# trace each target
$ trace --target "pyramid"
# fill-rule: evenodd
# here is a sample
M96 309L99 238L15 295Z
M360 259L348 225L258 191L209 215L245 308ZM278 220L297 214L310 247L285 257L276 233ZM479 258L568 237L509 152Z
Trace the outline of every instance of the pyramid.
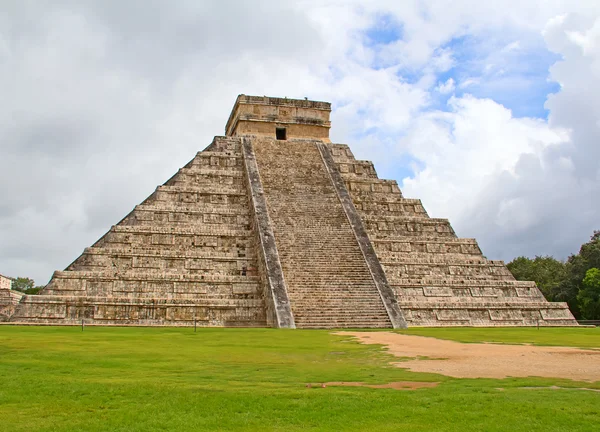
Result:
M348 145L331 143L329 136L331 106L325 102L239 95L227 123L225 136L215 137L213 142L111 229L63 271L57 271L40 295L22 297L8 320L17 323L58 324L205 326L304 328L403 328L409 326L553 326L578 325L565 303L548 303L533 282L516 281L502 261L485 259L475 239L458 238L447 219L430 218L419 200L404 198L396 181L379 179L372 163L355 159Z

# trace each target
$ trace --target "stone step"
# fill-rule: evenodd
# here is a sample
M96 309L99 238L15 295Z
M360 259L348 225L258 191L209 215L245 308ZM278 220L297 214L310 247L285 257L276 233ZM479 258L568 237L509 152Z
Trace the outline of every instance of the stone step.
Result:
M203 155L194 159L191 164L186 165L186 168L193 170L209 167L214 170L221 170L226 173L232 170L238 170L243 173L243 160L241 156L236 156L222 155L214 157Z
M419 203L407 203L401 202L397 203L384 201L364 201L356 199L354 201L355 207L361 216L374 216L383 214L396 215L400 216L403 215L424 218L429 218L429 216L422 205Z
M502 285L503 281L488 281L484 284L469 286L462 285L430 286L411 287L391 285L399 298L414 297L422 298L425 297L452 297L456 298L467 297L499 297L497 296L528 298L543 298L542 294L534 284L526 286L524 285ZM493 285L491 282L497 282Z
M150 234L179 235L192 235L223 236L233 236L245 238L252 236L252 231L248 229L217 229L217 227L202 225L199 226L190 224L186 226L169 227L147 226L136 226L118 225L111 227L110 232L119 233L128 233L135 234L139 233Z
M334 269L338 269L341 275L347 271L357 271L364 272L367 268L365 264L358 261L363 256L358 256L356 257L344 257L347 259L354 259L358 262L337 266L335 263L328 261L322 261L318 259L306 259L290 262L283 266L291 271L297 271L301 273L306 273L306 270L310 270L313 273L318 272L319 268L328 271Z
M342 314L334 310L325 310L321 312L315 309L312 314L301 315L297 314L293 315L298 322L329 322L333 321L350 323L348 322L381 322L389 326L389 320L387 319L387 315L379 315L381 314L372 315L364 311L356 311L353 313ZM327 318L318 318L322 313Z
M258 274L255 264L248 261L228 260L188 259L167 259L152 257L138 257L101 260L99 256L93 256L93 259L86 259L86 257L81 257L67 268L68 271L115 271L120 272L133 270L141 271L153 271L181 275L201 275L205 276L218 275L236 275L253 276Z
M189 203L163 202L155 202L152 204L142 204L135 207L134 211L137 212L160 213L187 213L199 215L201 216L207 214L232 215L242 215L246 216L250 214L250 210L247 204L229 204L207 203Z
M390 320L387 316L370 316L364 313L358 312L353 315L338 315L333 312L321 313L317 312L310 316L295 316L296 324L298 326L303 326L308 324L315 325L322 325L330 322L330 327L335 327L339 325L358 327L392 327Z
M383 193L393 193L401 195L400 190L396 181L376 178L353 178L346 181L348 191L349 191L352 196L355 192L360 193L368 192Z
M129 248L125 249L121 248L97 247L89 247L84 249L84 254L91 255L107 255L113 257L150 257L173 258L185 259L196 258L208 259L216 261L241 261L254 260L256 256L254 250L249 248L244 247L236 250L233 250L229 253L223 253L222 251L208 252L199 252L193 249L186 248L181 250L166 250L162 248Z
M159 298L137 299L126 297L75 296L37 295L33 296L29 295L24 299L22 303L35 304L41 304L64 303L70 302L77 303L89 303L93 305L142 305L159 307L165 305L175 306L178 305L185 306L208 307L237 307L241 306L250 307L261 307L263 304L262 300L252 299L201 298L195 299L181 299Z
M468 308L515 309L533 309L556 310L568 310L568 305L563 302L549 302L545 301L529 302L513 301L506 299L502 299L502 301L469 301ZM436 301L426 301L420 300L416 302L404 301L398 301L402 308L413 309L430 309L434 308L438 309L459 310L467 308L461 303L452 303Z
M54 295L94 296L98 297L107 296L134 298L166 298L189 299L210 298L233 299L245 298L250 299L262 299L262 291L257 281L235 281L213 280L196 281L183 279L173 280L156 278L152 279L149 274L147 279L137 278L81 278L77 279L55 278L45 287L43 294Z
M473 280L466 278L456 278L446 277L436 278L427 277L423 278L399 278L391 285L401 287L420 287L424 286L439 287L458 287L476 287L497 286L502 287L504 286L535 287L535 282L529 281L524 281L510 280L506 281L478 280Z
M236 182L244 182L244 171L243 166L220 167L215 167L203 165L192 165L189 167L182 168L177 172L186 176L203 176L207 178L217 177L215 178L226 177L231 177Z
M157 194L191 194L214 195L230 195L235 196L239 195L246 196L247 192L244 184L234 185L236 184L228 185L223 185L219 184L209 185L181 184L183 185L162 185L157 188Z
M500 281L511 281L515 279L510 272L506 273L502 272L494 272L488 269L472 269L474 270L461 272L457 271L453 273L447 270L443 271L434 272L430 270L422 270L421 273L415 272L410 274L402 273L396 273L386 270L387 279L392 286L402 284L398 281L407 276L438 277L453 277L456 279L469 279L475 281L483 281L487 280Z
M379 321L338 321L334 320L328 321L311 321L298 321L296 324L297 328L304 329L324 329L347 328L392 328L391 323L387 323Z
M388 234L412 235L426 234L435 235L450 235L455 237L455 233L449 223L446 219L432 218L418 218L407 216L393 216L396 218L405 220L392 221L377 219L363 219L364 224L370 236L374 235L376 239L383 235Z
M293 289L293 287L289 290L294 292L296 298L300 300L305 299L311 300L314 299L327 298L334 299L339 298L339 301L342 302L348 299L355 301L369 302L375 304L380 304L381 302L377 292L371 290L367 291L368 290L355 291L357 290L339 289L315 290L314 287L305 286L301 289ZM342 299L339 295L340 293L344 295Z
M398 259L397 261L381 260L381 264L387 267L392 268L407 266L416 266L420 265L435 266L447 266L470 267L490 266L493 267L505 268L505 265L503 261L495 260L488 260L482 257L476 257L456 255L449 256L439 254L441 255L433 255L417 257L408 256L402 260Z
M339 308L340 305L330 304L326 304L321 307L313 307L309 304L304 304L300 303L294 308L297 312L294 316L303 317L307 317L309 318L323 314L326 316L337 317L348 317L357 316L361 318L382 319L386 320L389 316L385 313L381 313L379 308L374 308L346 309Z
M380 230L368 229L369 240L374 243L380 240L385 240L392 241L405 240L410 238L422 241L444 241L447 239L451 239L456 238L456 234L453 232L440 230L442 231L431 230L423 231L418 229L416 230L407 229L406 231Z
M199 159L212 158L227 159L236 158L241 159L242 155L241 150L235 151L232 150L228 151L218 151L204 150L197 153L195 159L201 158Z
M458 240L453 238L438 239L434 241L429 242L421 240L416 240L413 242L407 241L402 243L390 241L384 242L377 241L373 242L373 246L377 253L378 257L383 260L396 260L411 257L420 258L430 256L472 256L474 259L483 257L479 246L475 243L470 243L466 242L462 243L457 242L453 243L452 240Z
M378 312L374 310L370 311L360 310L341 310L338 308L328 308L320 309L316 308L310 309L306 309L298 307L299 312L294 314L296 319L308 321L330 321L341 320L348 321L352 320L361 321L378 321L389 322L388 314Z
M343 161L345 162L336 163L336 167L339 172L344 180L348 181L350 180L367 178L378 179L377 174L372 162L368 161L353 161L355 162Z
M214 168L210 166L192 165L190 168L186 167L179 169L178 174L175 178L181 177L180 181L186 181L199 184L214 183L220 184L224 182L227 182L240 185L245 184L244 170L242 166L228 167L222 167Z
M258 276L215 275L206 276L202 275L188 275L164 272L154 272L150 270L144 271L129 271L114 273L116 272L82 271L55 271L53 275L53 279L70 279L75 280L79 279L114 280L120 280L124 281L131 280L161 282L167 281L170 282L186 282L223 283L246 283L250 282L259 284L260 280Z
M391 325L383 325L371 323L359 323L355 324L351 323L346 324L344 323L326 323L322 324L314 323L316 324L306 323L302 323L296 327L300 329L313 330L338 329L352 329L375 328L391 328Z
M297 301L302 301L306 300L311 301L315 301L321 299L329 299L338 301L339 303L343 303L349 300L356 302L375 304L380 305L381 301L376 292L368 292L363 296L355 295L354 291L335 290L319 291L323 294L315 294L315 290L309 290L308 288L301 290L291 288L289 291L294 293L294 296Z
M381 311L381 301L375 302L370 302L365 300L355 299L351 297L342 301L338 301L332 297L321 297L309 298L298 297L292 307L300 310L313 311L318 310L325 311L329 308L351 311L370 311L373 313L377 313L383 316L387 316L387 313ZM348 306L350 299L352 302L352 307Z
M385 263L390 266L417 263L450 264L473 263L484 263L489 261L480 254L458 253L454 253L440 252L436 253L430 252L415 252L411 253L403 252L383 252L379 251L378 257L381 263Z
M184 229L195 229L201 227L205 229L210 229L234 231L240 229L250 230L250 217L243 215L225 215L213 214L199 215L179 213L175 214L162 213L153 215L154 219L145 218L140 219L133 216L133 219L128 219L122 222L121 226L128 226L144 228L145 227Z

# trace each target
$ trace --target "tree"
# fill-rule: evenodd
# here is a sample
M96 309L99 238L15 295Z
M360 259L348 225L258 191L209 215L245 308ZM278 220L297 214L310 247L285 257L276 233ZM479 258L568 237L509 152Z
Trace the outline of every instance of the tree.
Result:
M587 271L582 283L582 287L577 296L578 303L582 318L588 320L600 319L600 269L596 268L592 268Z
M12 282L11 289L19 291L29 295L35 295L39 293L45 286L34 286L35 282L31 279L26 277L18 277Z
M24 292L30 289L34 288L35 281L31 279L26 277L17 277L13 282L11 288L18 291Z
M566 301L576 318L582 317L580 310L580 303L578 299L579 292L583 289L583 281L587 274L587 271L593 268L600 269L600 231L594 231L590 241L582 245L578 254L569 256L566 265L566 277L559 287L555 299L559 301Z
M45 287L43 286L35 286L35 287L28 289L25 291L24 292L25 294L30 295L36 295Z
M584 286L584 279L588 276L587 272L591 269L600 269L600 231L595 231L590 240L582 245L578 254L571 255L565 263L548 256L537 256L533 259L522 257L518 257L506 265L517 280L534 280L546 298L551 301L559 301L566 302L574 316L579 320L584 314L580 308L586 306L585 316L594 315L593 309L594 299L593 295L595 291L588 286ZM584 290L583 296L580 301L580 294Z
M508 268L517 280L534 281L548 300L553 300L559 291L559 287L566 277L566 267L565 263L550 256L537 256L533 259L521 256L507 264Z

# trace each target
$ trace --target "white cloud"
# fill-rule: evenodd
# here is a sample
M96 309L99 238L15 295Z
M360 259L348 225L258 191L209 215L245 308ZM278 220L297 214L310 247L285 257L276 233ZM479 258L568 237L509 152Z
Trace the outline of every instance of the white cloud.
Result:
M442 94L448 94L454 91L455 87L455 83L453 78L449 78L445 83L439 83L437 87L436 86L436 91L437 91Z
M485 252L493 257L509 259L517 255L553 254L562 257L575 252L595 229L599 229L600 202L592 197L600 196L600 147L598 143L600 136L600 70L595 67L600 59L600 52L596 30L599 18L576 15L563 16L550 21L544 31L544 36L550 48L564 57L551 68L551 78L561 83L561 91L549 97L546 106L550 111L549 121L513 117L510 112L495 102L468 97L450 100L451 113L431 112L422 115L401 146L407 148L425 162L424 168L413 178L404 179L404 195L421 197L433 215L443 217L449 216L460 235L478 237ZM425 129L429 135L421 135Z
M453 97L449 100L450 112L434 111L426 113L416 119L400 146L425 164L423 169L412 178L403 179L403 189L406 196L422 198L431 214L437 217L449 217L460 228L469 224L464 219L478 204L478 200L487 184L494 181L497 175L506 172L516 176L516 167L521 155L535 154L552 145L559 145L567 141L568 135L565 130L551 129L542 120L513 118L510 110L489 99L480 99L467 95L460 98Z
M458 87L463 89L473 85L476 85L480 83L480 79L478 78L469 77L459 83Z
M506 53L519 50L520 48L521 50L521 44L519 41L515 41L506 45L501 51L505 53Z

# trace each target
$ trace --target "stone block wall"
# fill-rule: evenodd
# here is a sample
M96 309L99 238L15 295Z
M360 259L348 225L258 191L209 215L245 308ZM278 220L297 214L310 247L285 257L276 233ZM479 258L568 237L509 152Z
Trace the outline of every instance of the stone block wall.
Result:
M10 279L1 277L7 281L1 289L0 287L0 322L7 321L14 312L16 307L21 300L25 295L21 292L9 289L12 281Z
M231 136L252 135L275 136L275 127L284 127L289 128L287 138L304 138L328 140L330 124L331 103L323 102L282 98L262 97L243 95L239 95L236 101L226 125L226 135Z

